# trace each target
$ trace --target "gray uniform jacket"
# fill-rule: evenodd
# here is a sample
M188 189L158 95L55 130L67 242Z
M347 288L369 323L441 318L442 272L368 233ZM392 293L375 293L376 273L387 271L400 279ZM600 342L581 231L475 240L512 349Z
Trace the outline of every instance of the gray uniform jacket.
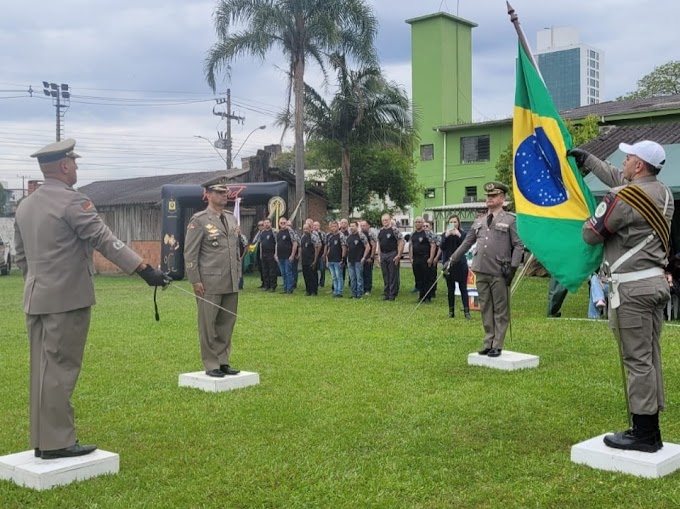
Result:
M185 241L184 258L189 281L193 284L202 282L206 294L218 295L238 292L238 286L241 269L241 263L239 237L236 231L237 225L235 218L230 211L222 211L227 227L223 225L219 215L207 209L195 214L191 219L188 225Z
M464 241L451 256L452 264L456 262L477 242L476 251L470 269L475 272L497 276L503 276L502 268L505 264L515 269L519 267L523 257L524 247L517 232L515 215L503 210L494 215L490 228L487 224L487 215L477 218L469 230Z
M586 166L606 185L610 187L610 195L607 195L598 209L592 222L586 222L583 229L583 236L587 243L594 244L605 242L605 258L611 265L628 251L646 238L653 230L639 212L615 196L619 191L631 183L623 177L623 173L608 163L591 156L586 159ZM621 273L636 271L656 267L665 267L668 262L662 241L657 237L624 263L616 272ZM669 196L665 216L669 223L673 216L674 207L673 196L665 185L654 175L636 179L632 183L641 188L657 206L661 212ZM602 234L608 235L605 240ZM604 229L600 233L597 229Z
M41 187L21 202L16 212L15 231L16 264L22 271L25 280L24 311L28 314L43 314L60 313L88 307L95 304L93 277L94 271L92 253L96 250L127 273L133 273L142 262L142 258L116 238L103 222L88 197L58 180L47 178Z

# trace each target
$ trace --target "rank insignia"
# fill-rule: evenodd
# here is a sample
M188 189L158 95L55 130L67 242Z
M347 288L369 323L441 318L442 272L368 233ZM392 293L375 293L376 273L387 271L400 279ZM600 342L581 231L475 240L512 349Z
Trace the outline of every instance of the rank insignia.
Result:
M83 210L87 210L85 211L92 209L94 206L92 202L92 201L89 200L85 202L82 205Z

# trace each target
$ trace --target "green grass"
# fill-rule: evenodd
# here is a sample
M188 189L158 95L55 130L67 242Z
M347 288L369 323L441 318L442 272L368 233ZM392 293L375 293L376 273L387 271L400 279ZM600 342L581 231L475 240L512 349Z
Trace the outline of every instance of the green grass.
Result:
M402 292L396 302L382 302L379 272L373 296L362 301L330 298L328 284L318 298L263 293L255 288L260 282L249 276L238 307L241 315L278 332L272 335L241 319L235 328L232 363L235 367L260 373L259 386L218 394L176 387L179 373L201 370L194 300L174 289L159 292L161 323L153 321L152 290L136 277L99 277L96 281L98 303L94 310L82 373L73 399L80 440L120 454L121 472L41 493L0 481L0 508L344 508L677 507L680 502L680 473L655 481L595 470L569 462L572 444L626 426L616 346L604 321L546 320L547 279L525 279L513 299L513 337L506 340L507 349L541 355L540 368L510 373L466 365L467 353L479 349L483 335L479 314L474 312L472 322L447 317L444 284L432 305L422 305L406 324L417 298L407 292L414 283L409 269L403 269ZM16 273L0 279L0 456L28 449L28 347L21 308L22 280ZM680 442L679 327L665 327L662 338L668 409L662 416L664 438ZM586 287L565 301L563 317L586 317Z

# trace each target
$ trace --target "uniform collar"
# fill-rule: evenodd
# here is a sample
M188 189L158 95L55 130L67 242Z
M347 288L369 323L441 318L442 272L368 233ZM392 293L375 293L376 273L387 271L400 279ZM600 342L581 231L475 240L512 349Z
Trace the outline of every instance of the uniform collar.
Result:
M64 182L60 180L48 177L44 179L44 181L43 185L47 185L66 189L70 189L72 190L73 188Z

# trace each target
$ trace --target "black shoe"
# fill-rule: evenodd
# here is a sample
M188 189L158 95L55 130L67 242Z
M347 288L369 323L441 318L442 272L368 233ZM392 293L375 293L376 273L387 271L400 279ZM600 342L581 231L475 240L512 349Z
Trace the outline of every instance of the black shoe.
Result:
M205 374L211 377L221 378L225 376L225 374L219 369L214 369L210 370L206 370Z
M465 319L467 320L471 320L471 316L469 312L470 311L465 311L464 314Z
M384 295L383 300L388 301L386 300L390 300L391 299L387 296L385 296Z
M226 365L220 365L219 371L226 375L235 375L239 373L240 373L240 371L230 367L228 364L224 364Z
M499 357L501 354L502 350L501 349L497 349L493 348L487 353L488 357Z
M72 457L82 456L94 452L98 447L94 445L87 445L83 446L76 442L76 444L67 448L51 450L45 450L41 451L41 458L45 460Z
M558 313L552 314L547 315L548 318L560 318L561 316L561 312L556 312Z
M395 301L395 297L389 297L389 299L387 300L391 301Z
M656 452L662 448L663 444L660 439L660 434L654 433L644 436L636 430L630 429L627 431L606 435L603 440L608 447L625 450L632 450L650 453Z
M34 451L34 456L38 458L42 457L41 456L41 450L39 448L35 448Z
M482 350L478 351L478 354L481 355L487 355L494 349L490 348L485 348Z

